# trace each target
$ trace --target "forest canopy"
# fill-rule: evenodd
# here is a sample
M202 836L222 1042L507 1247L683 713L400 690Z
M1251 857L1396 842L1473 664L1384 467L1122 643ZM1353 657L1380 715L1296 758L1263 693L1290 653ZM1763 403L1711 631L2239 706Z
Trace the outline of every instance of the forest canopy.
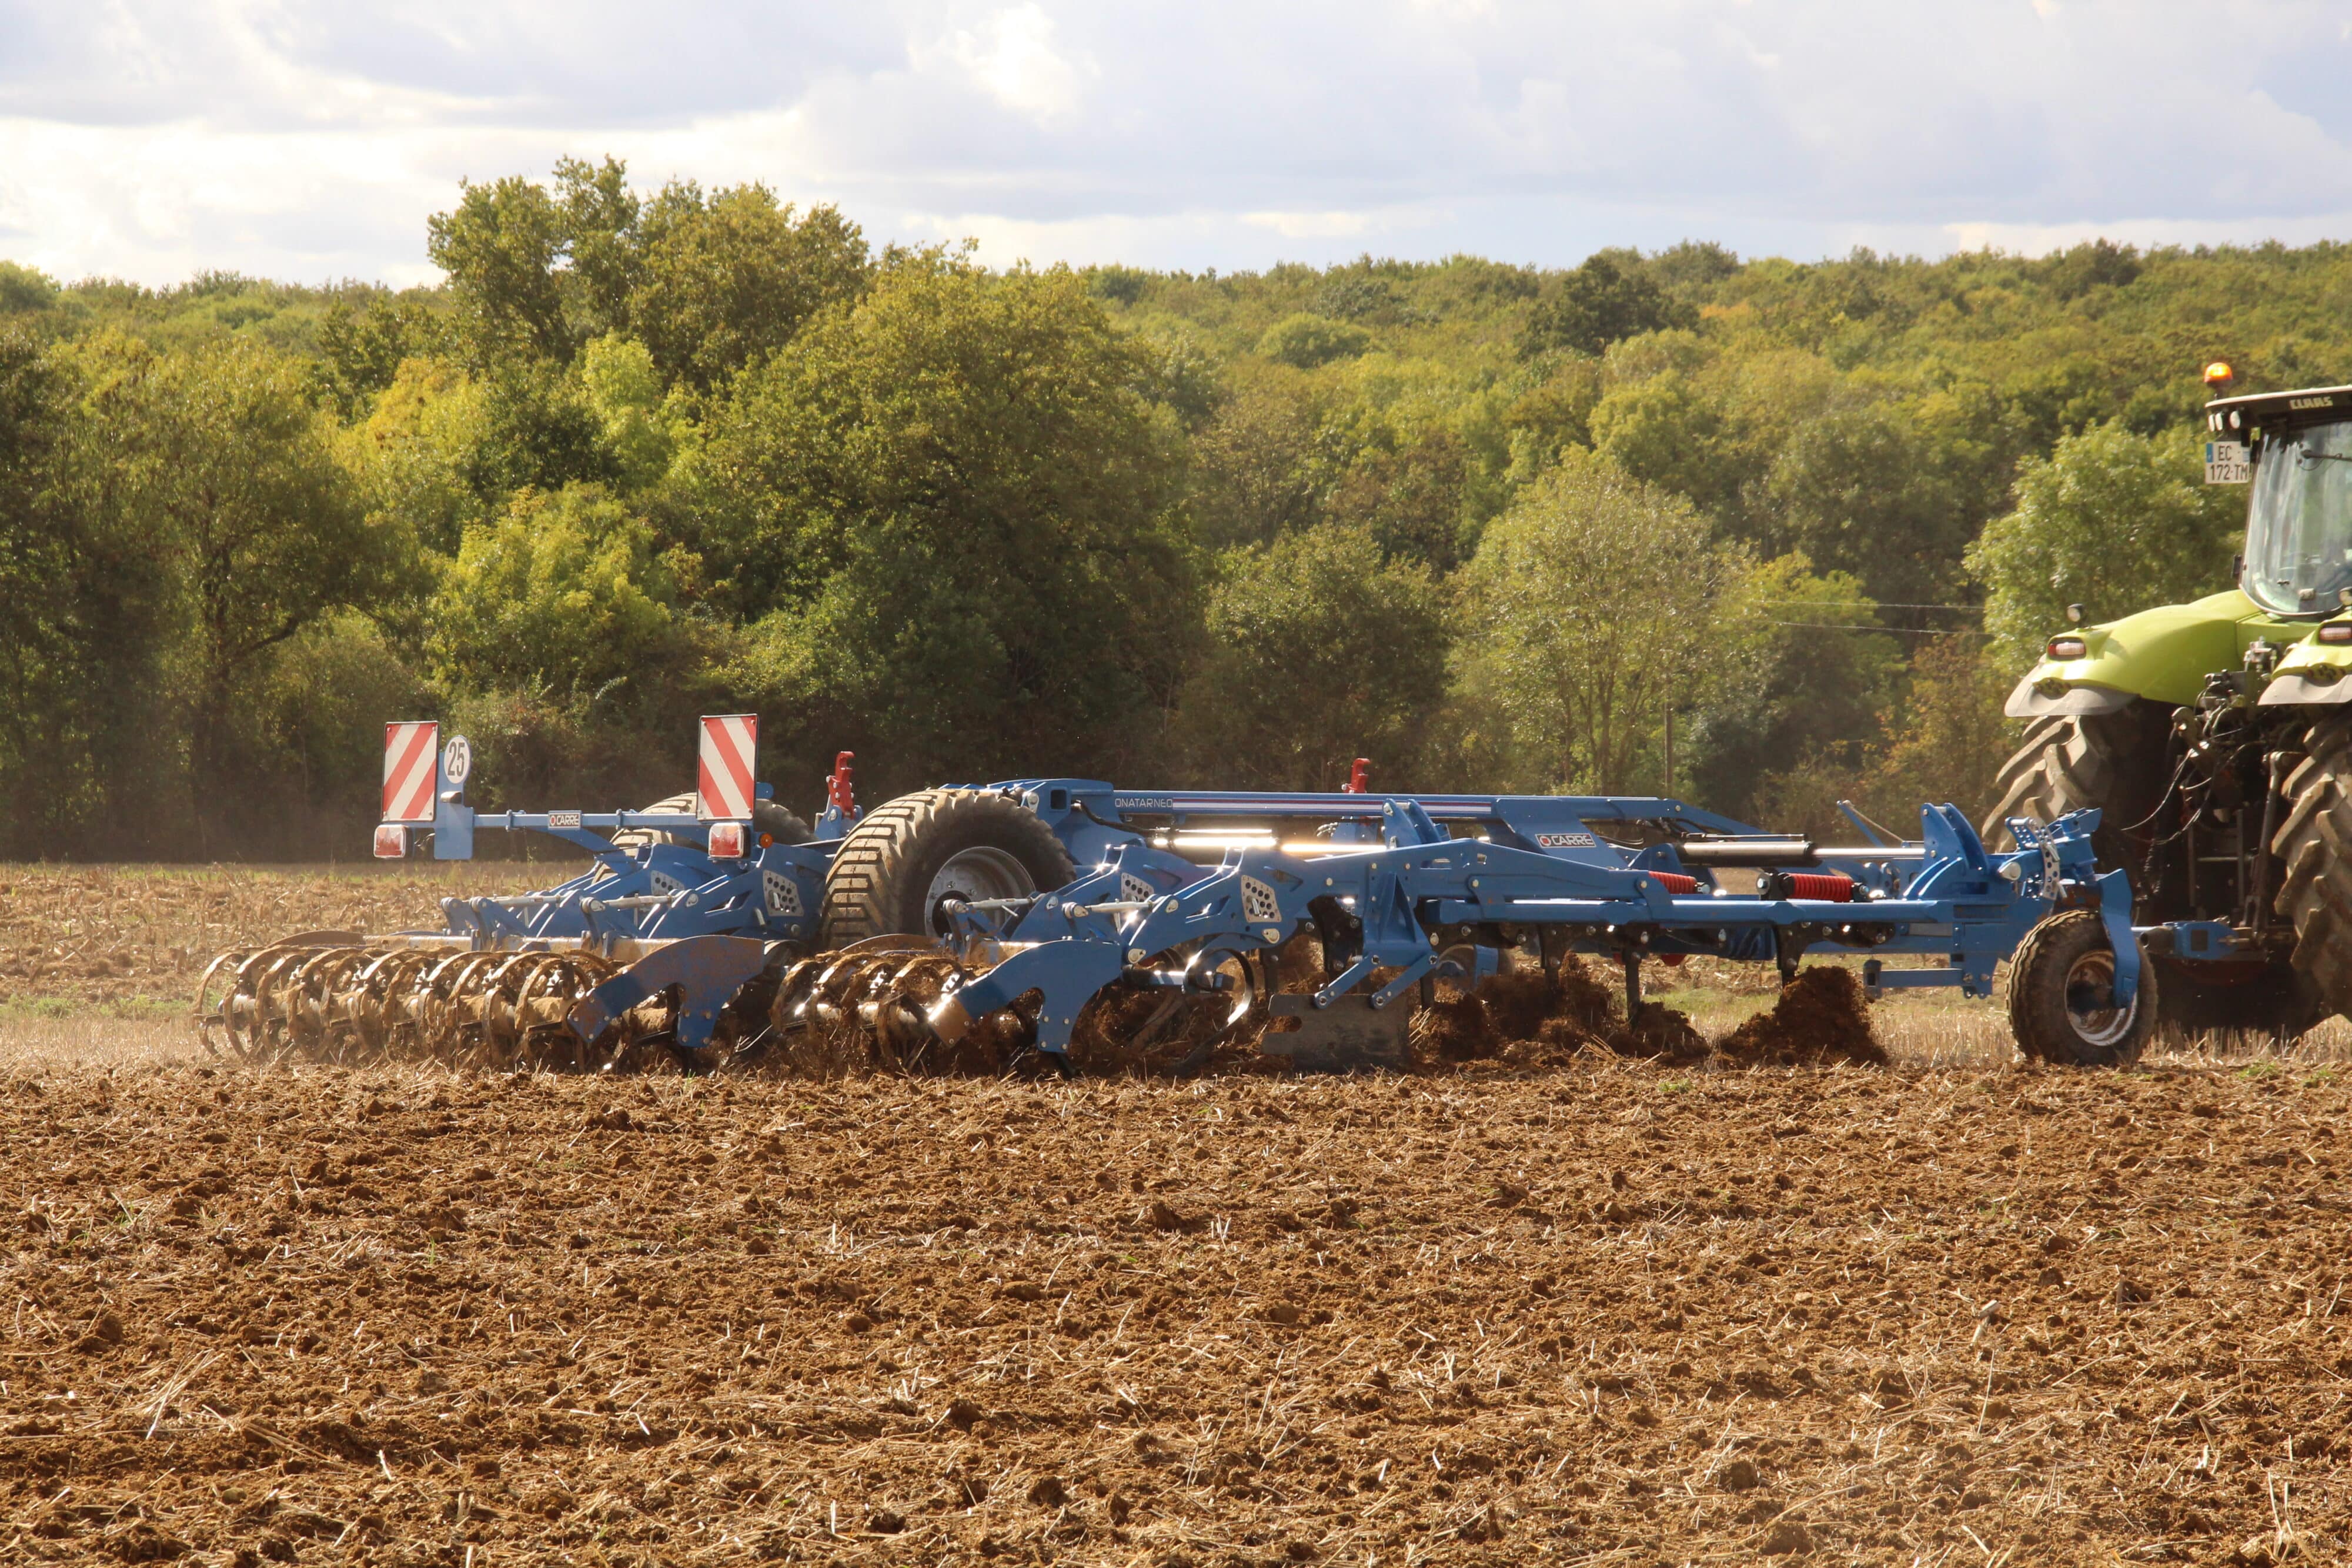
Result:
M474 738L488 803L635 806L684 787L697 712L758 711L765 776L804 808L835 751L856 749L868 797L936 782L1062 772L1145 784L1328 789L1368 755L1377 787L1661 791L1779 825L1821 824L1837 793L1899 820L1926 792L1977 804L2005 738L1997 706L2058 608L2081 600L2101 619L2227 584L2236 500L2194 483L2200 365L2227 356L2251 388L2343 381L2352 341L2352 248L2136 249L2100 240L2047 257L1745 259L1700 241L1549 270L1465 257L1229 273L979 267L967 248L876 246L851 216L755 186L637 188L613 161L469 185L421 238L447 281L433 287L305 287L212 272L166 290L0 267L0 855L355 855L373 810L382 721L437 716Z

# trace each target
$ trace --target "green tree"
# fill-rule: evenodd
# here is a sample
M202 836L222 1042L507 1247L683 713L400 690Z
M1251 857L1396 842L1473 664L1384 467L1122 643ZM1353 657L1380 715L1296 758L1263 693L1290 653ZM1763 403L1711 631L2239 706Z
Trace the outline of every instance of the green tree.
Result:
M394 530L371 526L360 486L341 460L335 423L311 403L305 366L246 339L213 339L168 355L120 340L99 344L86 358L91 386L84 402L93 420L76 480L80 503L104 518L98 526L115 537L138 536L174 574L189 703L190 771L201 824L211 831L234 808L241 696L280 645L336 609L368 605L395 588L408 545Z
M2084 602L2095 619L2115 619L2154 605L2184 601L2227 589L2232 553L2242 532L2246 492L2238 487L2202 485L2198 436L2187 431L2154 437L2137 436L2116 422L2061 438L2049 458L2029 457L2019 467L2013 511L1990 524L1967 553L1967 567L1987 588L1986 626L2019 669L2036 655L2071 602Z
M698 522L716 591L765 622L749 675L820 750L867 734L907 769L973 778L1006 769L1105 769L1156 729L1150 719L1172 696L1198 619L1193 565L1177 513L1181 443L1173 417L1139 391L1146 366L1069 271L986 276L946 257L928 255L885 268L856 307L825 313L738 385L694 465Z
M1428 431L1395 448L1375 447L1363 453L1334 487L1324 507L1330 520L1363 527L1388 558L1423 563L1444 574L1460 564L1465 553L1464 495L1470 456L1461 437L1442 427Z
M1595 356L1620 340L1665 329L1696 327L1697 310L1668 295L1641 263L1638 253L1600 251L1562 277L1556 290L1542 298L1530 308L1522 341L1522 353L1531 355L1562 348Z
M429 218L427 255L446 275L457 314L458 338L470 362L477 368L517 356L568 361L576 344L556 269L569 249L570 232L563 209L543 186L517 175L485 184L463 183L458 208Z
M658 553L650 527L597 486L583 484L551 494L525 489L493 522L470 528L435 599L428 647L436 676L454 689L477 690L499 686L545 686L566 697L588 697L667 662L675 646L676 563Z
M47 310L57 302L59 291L57 283L46 274L37 269L0 259L0 316Z
M692 185L672 186L655 204L646 218L642 264L628 297L627 321L667 379L707 392L740 369L782 347L817 310L859 293L870 274L867 248L860 230L829 205L815 206L800 217L762 185L750 184L716 193L706 202Z
M1771 776L1790 771L1812 756L1863 745L1875 736L1883 710L1899 683L1903 654L1896 637L1877 632L1879 614L1859 579L1843 572L1815 573L1805 556L1790 555L1748 566L1729 586L1704 637L1705 659L1683 661L1689 676L1676 701L1685 721L1680 786L1702 804L1738 817L1754 812Z
M1685 698L1696 651L1708 645L1719 600L1740 569L1738 556L1713 541L1707 523L1683 497L1631 477L1600 460L1564 463L1487 528L1462 579L1456 622L1457 679L1466 705L1495 713L1509 742L1512 776L1524 784L1613 794L1658 788L1665 705Z
M1346 781L1350 758L1374 758L1391 780L1414 774L1429 716L1445 699L1448 638L1444 597L1427 567L1384 559L1381 546L1366 528L1325 525L1229 555L1207 605L1204 655L1182 695L1179 718L1197 777L1250 788L1328 790Z
M415 294L395 295L377 293L370 297L363 309L355 311L345 298L332 300L318 330L316 382L345 420L359 415L370 399L391 384L404 361L438 351L446 334L446 325L432 305Z
M12 806L0 819L0 854L30 859L69 842L103 777L91 766L100 748L118 756L121 736L100 734L116 706L98 682L139 673L136 649L152 639L123 636L141 629L107 622L90 567L105 560L79 518L58 493L59 460L69 440L70 381L26 332L0 331L0 601L9 608L0 618L0 789ZM132 557L132 593L150 578Z
M617 468L620 485L628 491L647 488L666 477L680 449L692 435L691 423L670 398L665 396L660 373L644 345L616 333L590 341L582 354L581 373L588 404L601 424L604 441Z
M1801 552L1826 569L1855 575L1881 601L1903 603L1938 602L1956 591L1970 528L1953 486L1939 470L1937 455L1899 410L1883 402L1857 402L1836 407L1799 426L1775 458L1762 486L1775 546Z
M1276 371L1275 378L1244 380L1192 438L1191 510L1197 537L1212 549L1267 541L1284 533L1307 527L1320 516L1316 468L1318 458L1318 422L1313 402L1298 390L1297 377Z
M1285 318L1267 329L1256 344L1257 352L1271 361L1302 370L1311 370L1335 361L1359 356L1371 346L1371 333L1358 325L1301 311Z

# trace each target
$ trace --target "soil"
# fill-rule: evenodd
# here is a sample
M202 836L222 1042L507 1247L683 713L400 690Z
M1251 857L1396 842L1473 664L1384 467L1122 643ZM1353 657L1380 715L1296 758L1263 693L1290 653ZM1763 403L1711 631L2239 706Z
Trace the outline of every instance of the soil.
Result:
M0 1004L104 1005L142 1000L187 1001L206 963L220 951L319 928L379 933L405 928L440 929L439 897L550 887L579 873L578 862L486 862L295 868L0 865Z
M2322 1071L1927 1073L1669 1068L1588 1049L1552 1069L1490 1061L1444 1076L1051 1082L874 1077L831 1082L182 1069L19 1077L2 1094L7 1300L0 1304L0 1555L10 1561L395 1563L861 1562L1255 1563L1369 1561L2260 1562L2339 1557L2352 1539L2345 1087Z
M1874 1036L1862 987L1851 970L1835 966L1817 966L1801 969L1771 1008L1739 1025L1713 1048L1727 1063L1750 1066L1845 1063L1885 1067L1889 1059Z

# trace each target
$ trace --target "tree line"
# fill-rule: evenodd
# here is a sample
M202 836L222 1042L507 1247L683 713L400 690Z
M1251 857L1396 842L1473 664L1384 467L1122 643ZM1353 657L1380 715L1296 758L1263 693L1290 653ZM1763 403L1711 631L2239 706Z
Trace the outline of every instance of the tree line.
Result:
M441 286L302 287L215 273L163 291L0 268L0 855L288 857L353 854L374 809L382 720L436 716L474 737L488 803L610 808L684 788L697 712L758 711L764 774L805 807L835 750L856 749L866 793L1043 772L1200 786L1333 788L1360 754L1391 788L1668 792L1776 825L1825 827L1841 794L1895 821L1930 796L1976 804L2009 739L1998 703L2070 601L2105 616L2226 586L2242 494L2197 484L2199 367L2226 354L2252 386L2341 379L2352 257L2342 246L2138 251L2100 241L2048 257L1742 259L1706 243L1543 270L1460 257L1231 274L979 267L966 247L877 247L839 211L793 206L763 187L635 189L621 164L563 162L550 177L469 184L425 235Z

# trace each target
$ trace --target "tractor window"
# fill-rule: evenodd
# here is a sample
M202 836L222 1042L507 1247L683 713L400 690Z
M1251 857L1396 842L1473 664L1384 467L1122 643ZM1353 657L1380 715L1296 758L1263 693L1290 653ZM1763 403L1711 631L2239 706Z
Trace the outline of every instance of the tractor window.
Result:
M2352 587L2352 423L2333 423L2280 432L2264 438L2257 458L2250 506L2244 590L2256 602L2274 612L2290 614L2335 611L2339 589Z

